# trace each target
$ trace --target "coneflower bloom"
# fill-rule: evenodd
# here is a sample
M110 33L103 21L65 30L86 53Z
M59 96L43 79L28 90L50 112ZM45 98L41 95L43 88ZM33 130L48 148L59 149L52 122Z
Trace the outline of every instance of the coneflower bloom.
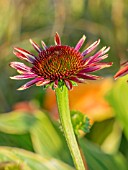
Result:
M29 81L18 89L19 90L23 90L28 88L35 84L38 86L46 86L51 85L53 89L57 87L61 87L65 84L69 90L72 89L74 82L81 83L85 82L85 80L97 80L102 78L102 77L90 74L91 72L95 72L96 71L112 65L112 62L99 62L102 60L108 57L107 52L108 52L110 48L103 47L103 48L93 55L89 57L84 58L87 55L91 52L99 45L100 41L100 40L96 41L92 44L86 49L82 52L79 51L84 42L86 37L84 35L78 42L75 47L71 47L66 45L62 45L60 37L58 33L56 33L54 38L55 44L55 45L48 47L46 45L42 40L42 45L43 49L36 44L35 42L30 39L30 42L35 49L38 53L38 57L29 52L21 48L15 47L14 50L14 54L19 58L28 62L32 64L32 65L33 66L29 67L24 64L20 62L12 62L11 61L10 66L16 69L20 74L15 76L11 77L11 79L21 80L26 79L31 79L33 80Z
M115 74L114 79L116 79L120 77L125 76L127 73L128 75L128 61L126 62L122 64L121 63L121 67L117 73Z

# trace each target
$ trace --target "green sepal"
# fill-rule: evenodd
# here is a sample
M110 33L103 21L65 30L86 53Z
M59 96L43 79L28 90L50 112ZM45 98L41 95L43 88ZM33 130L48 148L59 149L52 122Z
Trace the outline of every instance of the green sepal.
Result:
M63 89L64 84L65 85L63 80L59 80L58 83L58 89L59 87L62 92ZM52 90L55 90L54 83L53 81L52 83L51 83L46 87L51 87Z
M70 80L73 86L77 86L79 85L75 82Z
M54 89L55 91L54 82L51 82L51 83L43 86L44 89L46 89L50 87L53 91ZM65 84L63 80L59 80L58 83L58 88L62 89L60 90L62 91L63 90L63 86L65 86ZM79 85L75 82L70 80L73 86L77 86Z
M54 82L51 82L51 83L43 86L44 89L48 89L46 88L51 87L52 88L54 84Z
M63 87L64 83L64 81L63 80L59 80L58 83L58 88L59 88Z

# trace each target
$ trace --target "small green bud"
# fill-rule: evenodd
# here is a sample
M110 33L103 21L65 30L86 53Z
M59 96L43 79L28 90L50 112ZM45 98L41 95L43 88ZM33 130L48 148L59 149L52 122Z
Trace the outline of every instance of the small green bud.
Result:
M71 118L74 130L76 135L79 136L80 134L80 130L81 130L85 133L89 133L91 125L90 126L90 121L88 117L84 114L78 111L71 111Z

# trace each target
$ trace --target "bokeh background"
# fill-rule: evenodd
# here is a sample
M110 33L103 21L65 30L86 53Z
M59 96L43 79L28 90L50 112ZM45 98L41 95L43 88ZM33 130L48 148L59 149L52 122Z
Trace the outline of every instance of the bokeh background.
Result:
M101 81L90 82L87 84L83 84L76 87L69 93L70 97L70 105L72 110L79 110L90 118L92 126L89 134L82 134L82 138L86 139L99 147L103 153L98 157L103 157L103 154L111 154L111 155L119 153L120 157L116 158L117 162L122 166L122 170L127 169L128 153L128 130L127 126L128 122L128 91L127 76L116 81L112 78L120 67L120 63L127 61L128 57L128 0L73 0L1 0L0 3L0 114L0 146L11 146L21 148L49 156L48 151L54 157L58 158L72 166L71 158L68 157L66 153L60 154L62 150L60 139L57 137L58 142L56 145L55 149L51 148L52 152L46 148L42 146L43 142L39 140L38 142L32 138L29 130L36 115L41 110L51 123L55 131L55 137L60 132L58 128L58 117L54 91L49 89L45 90L41 87L36 87L34 86L27 90L23 91L16 91L17 88L27 81L19 81L11 80L9 77L16 74L15 70L9 67L9 63L12 61L20 61L13 55L13 47L16 46L23 48L36 54L29 42L30 37L39 44L41 44L41 40L44 40L48 46L54 43L53 37L57 31L60 34L63 44L74 46L82 36L84 33L87 37L86 42L83 47L83 49L95 41L100 38L101 42L98 48L99 49L105 46L110 46L109 57L104 61L111 61L114 63L112 67L97 72L97 74L105 77L105 79ZM104 166L101 166L101 169L112 170L110 167L106 167L108 158L104 158ZM40 127L33 129L32 134L40 133ZM91 163L90 158L87 158L91 168L90 169L94 168ZM47 138L50 147L50 141L46 133L43 139ZM42 129L44 132L44 127L50 129L50 127L46 123ZM38 146L40 142L41 148L41 152ZM20 128L15 131L15 126L16 126ZM23 120L27 120L25 125ZM96 153L93 157L97 158ZM12 113L12 121L10 118ZM21 115L25 113L25 117ZM42 132L37 138L42 135Z

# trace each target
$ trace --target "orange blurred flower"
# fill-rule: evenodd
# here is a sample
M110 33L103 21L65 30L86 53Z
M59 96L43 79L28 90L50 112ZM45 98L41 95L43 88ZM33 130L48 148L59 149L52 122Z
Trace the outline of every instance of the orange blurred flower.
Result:
M75 90L69 91L69 96L70 106L71 110L78 110L87 115L91 120L92 121L101 121L105 119L107 119L113 116L113 112L112 109L109 104L105 99L105 96L107 93L111 88L113 84L113 83L112 79L108 78L105 79L100 81L97 81L86 84L79 84L79 86L74 88L76 89ZM48 110L54 118L58 118L58 113L56 104L56 100L54 91L50 89L47 89L46 97L44 103L44 108Z

